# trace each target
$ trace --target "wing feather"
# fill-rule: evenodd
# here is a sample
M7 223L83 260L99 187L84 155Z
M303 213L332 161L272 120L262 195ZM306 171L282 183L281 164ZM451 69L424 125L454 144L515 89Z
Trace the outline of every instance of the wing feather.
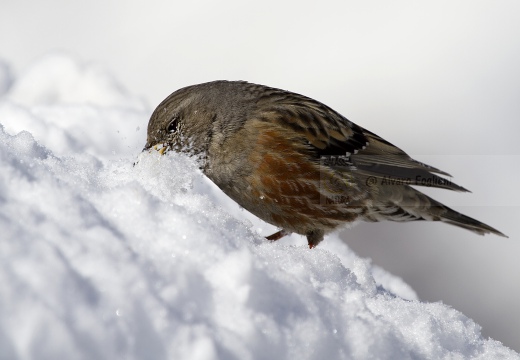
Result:
M390 178L393 180L414 185L434 187L460 191L469 191L443 177L436 175L450 176L448 173L413 159L402 150L375 134L357 125L322 103L301 95L267 87L259 97L257 104L258 117L289 127L308 141L318 159L325 156L341 156L346 158L348 166L337 170L355 172L381 180Z

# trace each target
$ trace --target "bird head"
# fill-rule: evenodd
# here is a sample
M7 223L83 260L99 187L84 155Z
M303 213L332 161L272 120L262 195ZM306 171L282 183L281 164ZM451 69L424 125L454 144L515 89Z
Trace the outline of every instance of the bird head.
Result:
M143 150L148 150L153 149L157 150L162 154L170 150L195 154L200 155L206 151L212 123L214 116L208 108L201 105L205 102L201 98L203 94L196 91L190 91L191 87L178 90L165 99L155 110L152 115L148 124L146 145Z

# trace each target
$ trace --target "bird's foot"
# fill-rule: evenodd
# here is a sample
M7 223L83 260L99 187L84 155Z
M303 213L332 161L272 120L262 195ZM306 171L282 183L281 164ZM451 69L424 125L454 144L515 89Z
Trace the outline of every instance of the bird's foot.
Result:
M278 240L287 235L290 235L291 233L283 229L271 235L266 237L266 239L270 241L274 241Z
M311 231L306 234L308 242L309 248L312 249L318 245L324 238L325 231L318 229L316 229Z

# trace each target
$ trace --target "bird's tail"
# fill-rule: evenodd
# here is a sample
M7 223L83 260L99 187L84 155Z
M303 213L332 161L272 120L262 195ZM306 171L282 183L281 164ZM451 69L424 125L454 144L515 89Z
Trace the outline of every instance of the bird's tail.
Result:
M376 210L373 214L373 220L408 221L419 220L440 221L466 229L481 235L492 233L503 237L507 237L506 235L492 227L472 218L462 214L450 208L431 198L425 194L409 186L393 186L382 189L380 200L385 198L385 203L380 203L374 206Z
M465 215L445 206L444 207L446 210L442 216L440 220L446 223L460 227L474 232L481 235L492 233L503 237L507 237L506 235L492 227L477 220Z

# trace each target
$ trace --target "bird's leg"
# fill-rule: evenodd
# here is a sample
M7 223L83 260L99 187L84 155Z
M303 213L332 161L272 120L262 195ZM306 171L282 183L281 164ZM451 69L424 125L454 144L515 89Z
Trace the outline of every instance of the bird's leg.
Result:
M283 229L271 235L266 237L266 239L270 241L274 241L278 240L287 235L290 235L291 233Z
M318 229L310 231L306 234L308 242L309 248L311 249L315 247L324 239L324 234L326 233L322 230Z

